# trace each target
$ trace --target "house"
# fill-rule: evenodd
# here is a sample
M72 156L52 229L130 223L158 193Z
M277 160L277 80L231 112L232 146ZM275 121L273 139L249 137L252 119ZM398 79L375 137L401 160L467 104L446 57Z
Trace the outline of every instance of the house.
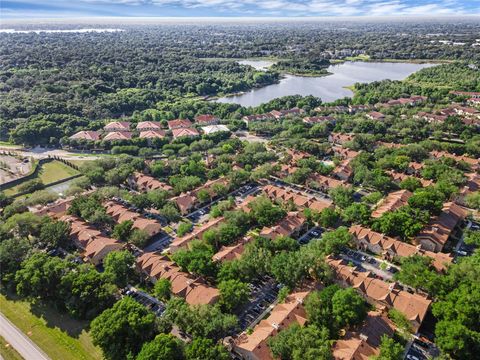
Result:
M311 125L315 124L326 123L333 124L337 121L331 116L317 116L313 117L307 117L303 118L302 122L306 124L311 124Z
M332 201L327 199L319 199L313 196L297 191L288 188L275 185L267 185L263 187L263 192L272 200L280 201L286 203L290 203L296 207L300 209L308 208L315 211L319 212L326 208L333 208L334 206Z
M348 187L351 185L346 182L342 180L338 180L333 178L316 173L312 175L311 175L307 181L310 187L314 187L314 188L326 193L331 189L340 186Z
M109 132L129 132L131 123L130 122L122 121L113 121L115 122L110 122L104 126L104 131Z
M242 117L242 120L248 125L251 123L263 121L275 120L276 118L270 113L265 113L267 114L263 114L247 115Z
M129 220L133 222L133 228L143 231L150 237L152 237L160 233L162 229L161 224L155 220L151 219L147 219L138 213L130 210L124 206L114 201L106 201L104 205L107 215L111 216L117 223L121 223L125 221Z
M421 172L425 166L423 163L414 162L410 162L406 170L407 174L418 176L419 176Z
M74 216L69 216L65 215L60 220L70 224L70 235L76 247L80 249L83 259L91 263L96 266L101 264L106 255L113 251L117 251L123 249L125 244L123 244L117 240L105 236L99 231L80 219Z
M371 272L367 271L360 272L354 267L350 267L345 259L337 259L330 255L326 260L334 272L338 283L345 287L352 287L358 291L367 301L383 309L387 309L394 308L403 314L409 321L414 331L418 331L427 313L432 301L426 297L416 294L412 294L403 290L395 283L387 283L374 277Z
M225 125L207 125L209 126L204 126L201 128L204 134L208 135L211 134L219 132L230 132L230 129Z
M342 161L341 160L340 164L335 167L331 174L341 180L346 181L346 182L350 180L353 175L353 169L350 164L353 159L346 159Z
M457 162L462 162L460 161L467 163L474 171L480 169L480 160L478 159L471 158L466 156L459 156L443 151L431 151L430 153L431 157L435 159L439 159L443 157L445 157L453 159Z
M76 140L96 141L100 140L100 133L97 131L80 131L75 134L69 137L69 139Z
M370 110L371 106L370 105L366 105L360 104L358 105L349 105L348 107L348 111L350 114L354 114L356 113Z
M183 128L188 128L192 127L192 123L190 120L186 119L174 119L176 120L171 120L167 122L168 124L168 128L171 130Z
M348 331L344 337L336 341L331 352L335 360L367 360L372 356L379 355L382 336L392 337L396 329L395 325L393 323L384 312L376 310L368 312L366 319L359 329L355 331Z
M420 244L423 249L434 252L441 252L454 229L460 222L464 220L467 215L466 211L464 210L458 205L452 202L449 202L444 204L441 214L432 219L422 231L415 238L416 242Z
M334 155L342 159L354 159L360 152L355 151L338 145L333 145L331 149L332 149Z
M480 104L480 97L476 97L478 98L471 98L467 100L468 103L475 106L479 106Z
M386 198L379 201L376 206L376 209L373 211L371 216L374 218L380 218L384 213L388 212L392 212L403 206L408 205L408 199L413 195L410 191L406 190L401 190L390 193Z
M191 276L190 274L182 272L178 266L167 257L151 252L146 252L137 258L136 265L138 271L147 276L150 281L154 283L159 279L166 279L170 281L171 285L171 291L173 295L184 298L189 305L213 304L218 301L220 295L218 289L207 285L203 279Z
M42 206L38 205L30 210L34 214L38 216L48 216L54 218L59 218L66 214L69 207L74 198L73 196L63 199L59 199L49 204Z
M289 165L290 164L283 164L280 166L280 170L275 174L281 178L283 178L293 174L299 169L298 167Z
M365 116L371 120L383 120L385 119L385 115L382 113L375 111L371 111L373 112L370 112Z
M196 124L204 126L209 125L214 125L219 123L220 121L221 120L217 117L213 115L209 114L202 114L204 115L199 115L194 118Z
M295 163L298 162L300 160L306 159L312 157L312 155L306 152L293 149L287 149L286 154L291 157L290 163L291 162Z
M137 131L143 132L150 131L157 131L162 130L162 127L160 122L150 121L142 121L144 122L139 122L136 127Z
M386 173L391 177L394 182L398 184L403 181L407 179L413 177L403 173L399 173L392 170L386 171ZM420 182L423 188L424 187L425 187L433 185L435 183L431 180L429 180L417 177L417 178Z
M233 343L233 351L244 359L253 360L274 360L268 345L268 340L276 335L281 331L293 324L298 324L302 326L306 323L307 319L305 310L303 304L306 298L309 294L309 290L304 292L296 292L289 295L284 302L276 305L272 310L269 316L265 319L260 321L249 335L245 331L237 337Z
M444 115L428 113L424 112L419 112L415 117L423 119L428 122L431 123L438 124L443 123L447 120L448 116Z
M337 106L320 106L315 108L314 111L318 112L337 113L345 113L349 112L349 108L347 106L339 105Z
M146 130L148 131L144 131L140 132L139 137L139 138L148 139L152 139L156 138L161 139L165 138L166 134L167 133L163 130Z
M331 144L343 145L348 142L352 141L354 139L354 135L352 134L345 134L332 132L328 137L328 142L333 143Z
M173 139L174 138L175 139L183 137L196 137L200 135L198 131L196 129L192 128L176 128L172 130Z
M478 99L480 99L480 92L476 92L458 91L451 91L448 93L460 96L464 96L473 98Z
M205 232L217 226L224 221L224 217L220 217L209 220L207 223L205 223L200 226L193 228L192 232L189 233L182 237L175 238L170 245L170 252L172 253L180 249L185 249L191 241L196 240L196 239L201 240Z
M265 227L261 230L260 235L262 237L274 240L278 237L295 237L300 234L306 223L306 219L298 212L289 212L286 217L281 220L275 225L271 227Z
M132 133L128 131L110 131L103 139L103 141L122 141L131 140L132 136Z
M135 188L140 191L145 192L153 190L161 190L170 191L174 189L169 185L156 179L153 177L139 172L135 172L128 180L130 186Z
M213 261L219 262L230 261L241 258L242 255L245 250L246 245L252 241L254 237L247 236L237 243L233 245L229 246L222 246L219 251L212 256Z
M477 173L467 173L466 176L467 180L465 184L462 188L460 188L459 192L456 196L455 202L460 205L465 206L467 205L465 201L466 197L467 196L473 192L480 191L480 175Z
M171 199L170 201L174 202L177 206L181 214L184 215L188 214L195 206L197 202L197 198L189 193L183 193L178 196Z
M459 107L454 107L453 110L459 115L463 116L480 118L480 112L478 109L469 107L457 106Z
M269 113L277 120L288 116L297 116L303 114L305 111L303 109L297 108L291 108L293 109L285 110L274 110Z
M423 250L420 246L415 246L411 244L400 241L369 229L360 225L354 225L350 227L349 232L353 235L357 248L363 251L368 251L382 256L382 258L389 261L393 261L400 257L406 257L414 255L426 256L432 259L432 264L437 271L440 272L444 271L448 265L452 263L453 257L449 254L439 252L437 253Z

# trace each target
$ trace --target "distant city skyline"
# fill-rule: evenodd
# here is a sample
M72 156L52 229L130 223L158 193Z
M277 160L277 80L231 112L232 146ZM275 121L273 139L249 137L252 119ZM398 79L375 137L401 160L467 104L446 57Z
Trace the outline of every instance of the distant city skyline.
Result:
M480 15L480 0L463 1L443 0L438 1L424 0L264 0L91 0L7 0L1 2L0 15L2 19L39 18L103 17L244 17L310 17L314 16L339 17L361 17L400 16L438 16L461 15Z

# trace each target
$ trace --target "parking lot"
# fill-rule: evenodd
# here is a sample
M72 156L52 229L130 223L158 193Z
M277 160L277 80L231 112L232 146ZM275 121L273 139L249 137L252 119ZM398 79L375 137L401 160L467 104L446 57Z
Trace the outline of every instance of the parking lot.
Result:
M262 314L276 301L280 285L276 283L274 279L268 276L266 276L261 279L255 281L249 285L251 292L248 304L246 304L240 311L239 316L239 322L240 330L243 331L249 327L253 327L263 317Z
M469 245L465 244L463 240L464 240L463 235L462 238L458 243L455 249L455 257L457 258L462 257L471 256L476 248L477 247L473 245ZM472 221L467 224L466 229L467 229L474 231L480 231L480 224Z
M288 183L279 178L272 176L270 176L269 182L275 185L285 187L291 188L292 190L299 191L312 196L317 196L315 197L326 199L330 199L329 195L320 191L311 189L312 188L307 188L303 186L290 183Z
M124 295L133 298L134 300L153 312L157 316L161 316L165 310L165 306L164 303L157 299L133 287L129 286L124 292Z
M340 254L341 257L350 262L354 264L362 271L370 271L375 274L376 277L383 280L391 280L393 276L399 269L394 265L390 263L383 260L379 260L371 256L360 251L349 249L344 249ZM382 263L385 263L386 265L385 269L382 269Z
M312 239L319 239L324 230L320 227L314 227L298 238L299 245L304 245L309 243Z
M430 359L434 356L438 356L438 350L433 344L424 342L418 339L414 340L405 356L405 360L425 360Z

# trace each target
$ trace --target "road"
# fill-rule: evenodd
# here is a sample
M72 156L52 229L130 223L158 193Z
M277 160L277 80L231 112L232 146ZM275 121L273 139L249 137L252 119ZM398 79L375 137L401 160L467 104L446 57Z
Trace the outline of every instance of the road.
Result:
M26 360L51 360L30 338L22 332L2 314L0 312L0 335Z

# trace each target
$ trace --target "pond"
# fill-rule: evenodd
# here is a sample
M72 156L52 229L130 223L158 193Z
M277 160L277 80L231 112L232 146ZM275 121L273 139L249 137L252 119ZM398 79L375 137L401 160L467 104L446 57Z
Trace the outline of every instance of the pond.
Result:
M325 102L330 102L342 98L352 96L353 93L344 87L350 86L358 82L366 83L385 79L398 80L404 79L413 73L423 68L434 66L437 64L428 63L424 64L404 63L397 62L393 63L385 62L362 62L346 62L336 65L332 65L327 69L332 75L320 77L306 77L290 75L286 75L281 79L279 83L270 85L241 94L233 96L219 98L216 101L224 103L235 103L244 106L257 106L278 97L297 94L302 96L313 95L320 98ZM246 60L239 63L252 66L258 69L267 69L273 62L260 60Z

